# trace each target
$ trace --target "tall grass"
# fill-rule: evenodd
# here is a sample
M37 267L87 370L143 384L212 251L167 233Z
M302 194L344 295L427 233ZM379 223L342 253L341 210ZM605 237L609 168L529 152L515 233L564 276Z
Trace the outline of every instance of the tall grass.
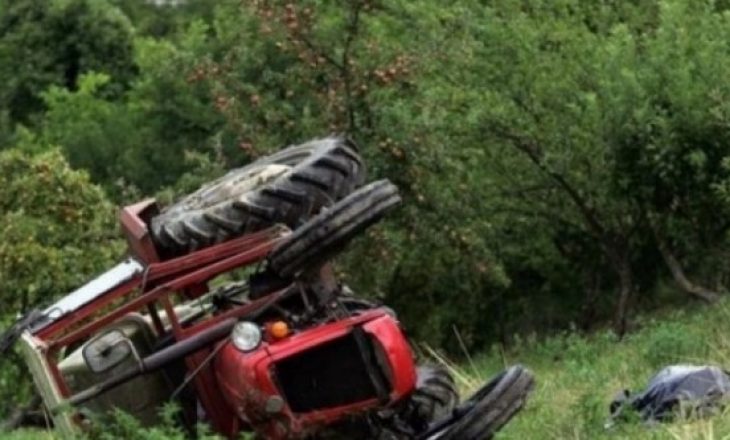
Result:
M457 365L435 354L442 361L450 365L463 390L467 393L509 364L520 363L531 369L536 376L537 386L525 409L497 436L497 440L552 439L639 439L703 440L730 439L730 409L708 420L687 420L649 426L638 421L621 424L610 429L603 428L608 417L608 405L615 394L622 389L637 390L645 386L649 378L663 366L680 363L709 364L730 367L730 301L725 301L716 306L697 308L687 311L675 311L640 319L638 330L621 340L609 331L601 331L588 336L580 336L574 333L565 333L539 341L535 337L518 340L515 346L506 351L498 347Z

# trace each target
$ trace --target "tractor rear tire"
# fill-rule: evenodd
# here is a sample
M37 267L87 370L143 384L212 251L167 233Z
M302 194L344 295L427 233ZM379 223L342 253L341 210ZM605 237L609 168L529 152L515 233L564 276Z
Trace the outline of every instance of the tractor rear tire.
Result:
M179 255L268 227L276 223L282 223L292 227L298 226L302 221L347 195L363 183L365 176L365 167L352 140L342 137L328 137L296 146L292 146L238 169L233 170L173 204L151 220L151 234L159 250L166 254Z
M510 368L493 379L468 400L465 404L474 403L472 407L457 421L435 437L441 440L480 440L489 439L510 421L523 407L534 386L534 378L528 370L518 364Z
M286 278L294 277L302 272L318 268L340 251L350 241L371 225L378 221L389 211L401 202L397 187L387 180L380 180L364 186L311 219L296 230L281 243L274 248L268 256L269 266L277 275Z

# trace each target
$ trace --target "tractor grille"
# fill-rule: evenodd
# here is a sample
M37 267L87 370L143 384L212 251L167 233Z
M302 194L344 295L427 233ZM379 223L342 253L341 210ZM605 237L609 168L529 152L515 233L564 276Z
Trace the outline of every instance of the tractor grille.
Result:
M367 341L364 356L360 350L355 337L352 333L346 336L329 342L279 362L275 366L275 372L279 387L292 411L299 413L351 404L378 397L377 388L368 371L372 373L377 381L389 389L387 378L376 359L372 341L369 336L364 336Z

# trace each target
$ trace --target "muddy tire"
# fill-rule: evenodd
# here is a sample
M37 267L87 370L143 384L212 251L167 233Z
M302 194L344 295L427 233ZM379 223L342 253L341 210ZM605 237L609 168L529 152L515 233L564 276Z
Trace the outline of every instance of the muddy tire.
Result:
M270 252L268 259L270 270L284 278L294 277L302 271L316 269L340 251L353 238L358 235L368 227L378 221L389 211L401 202L397 187L387 180L380 180L364 186L309 220Z
M416 388L409 398L404 411L400 416L416 432L424 432L429 425L440 419L450 416L454 409L459 404L459 397L456 385L451 375L446 368L440 365L425 365L417 367L417 379Z
M151 234L158 248L164 253L178 255L217 243L279 223L295 227L305 219L317 213L323 207L328 206L350 193L365 180L365 168L354 143L344 137L330 137L287 148L230 172L171 205L151 220Z
M430 438L437 438L441 440L480 440L489 439L512 419L523 407L534 386L534 379L531 373L523 367L518 365L510 368L493 379L461 406L469 408L460 418L441 432Z

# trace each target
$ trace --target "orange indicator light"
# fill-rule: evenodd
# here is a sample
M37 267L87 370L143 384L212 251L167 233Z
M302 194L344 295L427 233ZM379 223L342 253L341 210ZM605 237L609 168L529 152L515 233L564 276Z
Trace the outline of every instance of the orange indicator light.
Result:
M272 337L277 339L281 339L289 335L290 330L286 322L282 321L276 321L270 325L269 331Z

